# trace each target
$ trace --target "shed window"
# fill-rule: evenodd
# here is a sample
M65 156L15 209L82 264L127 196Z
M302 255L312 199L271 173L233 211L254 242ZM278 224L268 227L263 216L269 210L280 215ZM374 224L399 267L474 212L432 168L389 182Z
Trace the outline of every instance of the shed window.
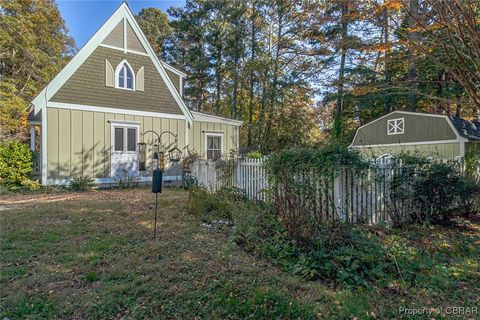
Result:
M116 88L118 88L130 90L134 90L134 76L133 71L131 67L128 63L128 62L124 60L117 66L116 75Z
M405 132L405 123L404 118L399 118L397 119L392 119L387 121L387 135L391 135L402 134Z
M221 154L222 150L221 145L222 147L222 136L218 135L208 135L206 139L207 140L206 151L207 159L217 159L221 158Z

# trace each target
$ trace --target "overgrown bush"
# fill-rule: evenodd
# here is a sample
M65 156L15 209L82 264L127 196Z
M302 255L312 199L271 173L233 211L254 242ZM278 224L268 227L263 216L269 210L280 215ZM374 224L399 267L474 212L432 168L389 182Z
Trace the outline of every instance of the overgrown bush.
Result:
M192 188L191 196L188 207L191 214L197 217L202 221L208 223L217 220L229 221L235 225L233 236L236 243L248 251L258 251L268 239L272 238L274 234L280 230L279 220L274 208L270 205L263 202L258 202L248 201L242 190L235 188L224 188L217 192L209 192L202 188Z
M407 207L409 222L413 222L427 224L444 222L457 215L467 216L473 213L478 212L475 204L476 200L480 195L480 186L470 179L464 176L460 170L459 164L455 162L437 162L430 160L411 156L402 160L407 159L402 170L399 170L392 178L392 187L390 191L390 203L395 204L397 200L403 201L407 200L411 204ZM395 214L397 208L389 207L393 214L392 217L396 225L402 224L400 214Z
M260 159L264 157L264 155L259 151L251 151L246 154L246 156L249 158L256 159Z
M242 190L235 188L224 188L215 193L209 192L203 188L197 187L191 189L190 202L189 200L188 209L190 213L205 222L210 222L214 220L224 220L233 221L232 208L236 203L245 199L245 196Z
M200 159L200 155L197 153L193 151L188 150L187 154L182 159L180 162L180 166L184 171L186 170L191 172L195 163L196 162Z
M471 178L467 178L462 181L457 199L457 207L459 215L464 217L468 217L474 214L480 214L480 183L475 181Z
M95 186L95 180L91 178L87 177L73 177L69 182L68 189L72 191L87 191L91 189Z
M306 243L310 242L318 233L317 225L323 220L329 219L333 220L337 219L334 207L334 202L331 191L335 178L339 173L342 167L347 166L353 169L361 169L369 166L360 157L358 153L338 145L327 145L318 149L287 149L271 154L266 161L266 166L271 192L274 196L274 204L280 218L282 225L287 231L289 238ZM317 201L320 195L322 201Z
M28 145L14 140L0 143L0 185L4 186L9 189L18 189L22 188L33 189L38 189L39 185L28 178L32 168L32 154Z
M444 221L451 217L452 213L452 208L456 199L461 191L462 185L462 178L459 172L455 171L453 167L447 164L438 163L424 166L418 171L414 181L414 202L416 205L416 214L412 217L418 221L430 223L436 223L443 220Z
M241 201L235 203L235 205L231 206L232 216L235 226L234 239L236 243L247 251L262 251L267 242L277 233L280 232L281 228L274 208L270 205L263 202Z
M113 178L119 188L124 189L134 188L138 186L139 184L139 176L134 174L132 174L127 170L121 170L123 171L119 173L115 176Z
M231 185L233 175L236 171L238 160L238 156L236 152L232 151L227 155L215 160L215 167L217 174L218 183L222 186L227 186Z
M322 227L321 237L315 238L311 247L305 247L290 239L284 234L278 234L265 248L264 253L272 258L284 269L310 280L321 279L332 281L350 286L365 286L371 281L378 281L383 279L389 274L396 273L395 265L386 253L377 237L373 236L371 232L361 227L336 223L324 223Z
M431 247L439 244L429 244L428 248L417 247L416 244L428 235L430 226L413 226L411 233L412 239L405 238L407 229L397 229L382 225L374 227L361 225L354 225L336 222L328 222L317 225L317 234L308 242L291 239L274 208L266 203L249 201L236 189L226 189L216 193L210 193L203 189L194 189L192 198L189 204L190 212L205 222L216 220L227 220L234 223L231 235L235 243L247 251L268 258L282 269L310 280L321 279L332 285L355 287L374 287L384 290L402 290L408 287L418 287L434 285L436 288L454 285L446 280L456 278L452 275L459 272L456 266L450 267L444 264L446 251L431 251ZM470 273L463 271L461 281L470 281Z

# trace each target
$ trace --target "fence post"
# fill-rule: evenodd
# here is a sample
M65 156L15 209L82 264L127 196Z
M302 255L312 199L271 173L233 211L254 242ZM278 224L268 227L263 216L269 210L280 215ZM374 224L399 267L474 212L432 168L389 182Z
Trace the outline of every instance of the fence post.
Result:
M334 204L336 213L339 220L344 221L344 189L343 168L341 168L338 174L334 179L334 189L333 187Z
M236 175L235 186L240 189L242 188L240 181L241 177L241 165L242 159L239 159L237 162Z

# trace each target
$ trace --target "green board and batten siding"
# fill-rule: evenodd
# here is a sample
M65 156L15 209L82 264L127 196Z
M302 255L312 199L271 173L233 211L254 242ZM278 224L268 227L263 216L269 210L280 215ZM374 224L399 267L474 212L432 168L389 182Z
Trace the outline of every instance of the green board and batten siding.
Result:
M205 143L205 138L208 133L222 133L223 135L222 141L223 147L222 145L223 152L226 156L232 150L238 152L237 146L238 136L238 131L236 126L229 124L215 123L211 122L199 121L194 121L193 126L189 131L189 137L188 139L191 150L195 150L200 156L205 157L205 152L206 148Z
M404 112L397 111L389 114L359 128L352 142L351 147L356 148L364 157L373 158L388 154L410 153L425 156L440 158L453 158L463 156L462 144L465 144L459 137L447 118L448 117L427 114ZM388 120L398 119L404 118L404 133L389 135L387 133L387 126Z
M440 158L453 158L461 156L461 151L460 142L456 143L447 143L427 144L409 145L387 146L376 146L370 147L366 146L358 149L362 157L369 158L374 158L389 154L393 155L405 153L415 155L427 157Z
M82 176L97 178L111 178L110 156L111 152L111 125L109 121L120 121L135 122L139 124L141 132L152 130L159 133L168 130L178 135L178 147L183 151L188 141L188 149L205 157L205 135L210 132L223 133L222 141L224 153L228 153L232 150L237 151L238 127L230 124L215 123L200 121L194 121L193 125L188 131L188 139L186 139L186 120L178 119L169 119L147 116L140 116L116 113L63 109L47 107L48 126L47 157L48 161L47 170L47 179L54 180L69 179ZM143 140L147 143L147 169L152 167L152 154L153 134L146 134ZM174 138L169 135L162 136L162 142L165 147L174 142Z

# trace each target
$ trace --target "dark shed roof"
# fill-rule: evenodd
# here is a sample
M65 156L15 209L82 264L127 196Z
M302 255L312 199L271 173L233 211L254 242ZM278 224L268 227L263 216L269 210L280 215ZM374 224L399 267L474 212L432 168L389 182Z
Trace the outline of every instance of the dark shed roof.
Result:
M30 122L41 122L41 114L39 111L36 116L34 113L34 110L33 110L28 114L27 119Z
M452 123L457 130L460 135L461 136L469 140L480 141L480 122L478 121L471 121L463 119L458 117L451 116L449 117Z

